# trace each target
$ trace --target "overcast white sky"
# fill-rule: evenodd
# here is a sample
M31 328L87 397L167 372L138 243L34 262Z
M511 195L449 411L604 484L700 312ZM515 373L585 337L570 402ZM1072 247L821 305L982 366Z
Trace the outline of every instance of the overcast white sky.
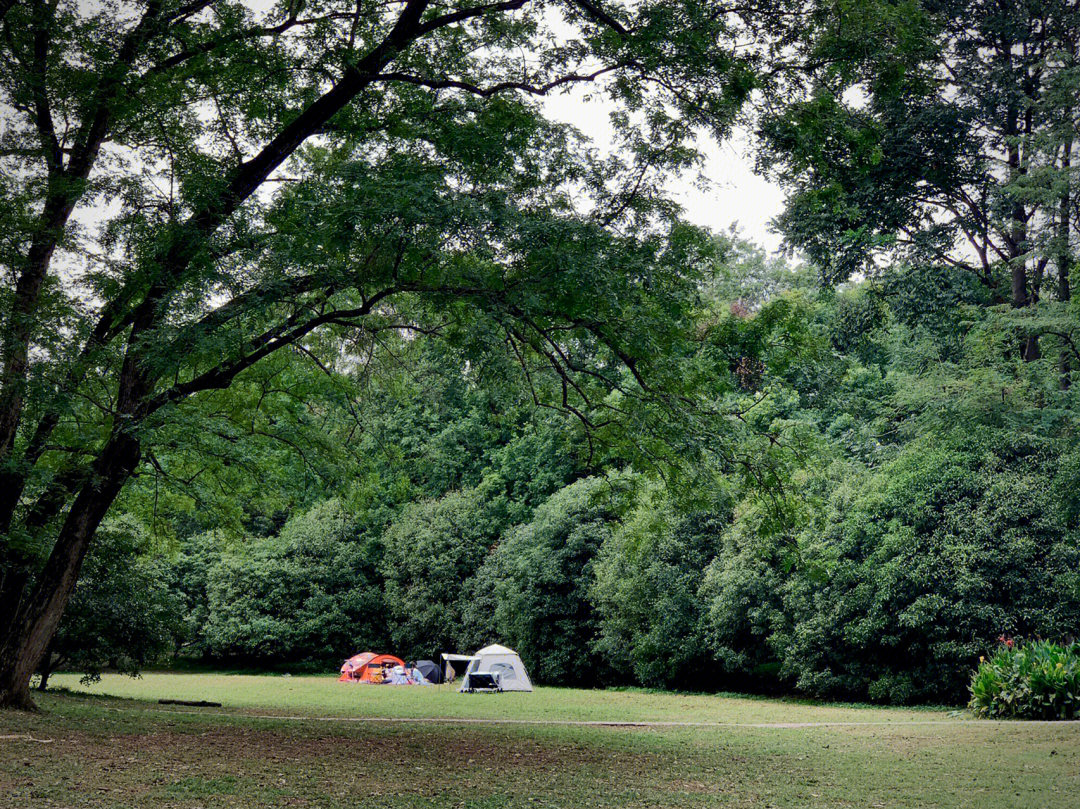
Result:
M706 181L705 188L699 187L697 172L681 178L673 178L669 185L670 193L685 209L687 218L694 223L718 231L726 230L735 223L743 235L774 253L779 247L781 237L769 229L768 222L782 211L784 199L782 189L753 172L754 160L750 152L748 132L738 130L730 141L719 145L708 135L702 136L698 146L706 157L702 173ZM592 140L601 151L609 151L612 145L612 132L609 120L610 105L598 100L584 101L585 89L578 88L567 93L549 97L544 100L544 109L550 117L573 125Z

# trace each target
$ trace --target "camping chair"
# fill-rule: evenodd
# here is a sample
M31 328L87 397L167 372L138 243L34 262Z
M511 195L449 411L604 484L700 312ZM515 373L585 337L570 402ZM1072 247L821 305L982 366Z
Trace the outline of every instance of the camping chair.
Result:
M469 693L474 693L479 691L492 692L502 692L500 676L497 672L483 672L477 671L466 674L465 681L462 688L462 692Z

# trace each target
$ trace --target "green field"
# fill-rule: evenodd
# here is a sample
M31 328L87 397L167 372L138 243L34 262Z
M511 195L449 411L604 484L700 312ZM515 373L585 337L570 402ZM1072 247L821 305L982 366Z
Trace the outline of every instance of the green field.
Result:
M465 718L626 722L702 722L747 723L926 720L946 718L951 709L902 710L761 699L739 696L694 695L640 690L592 690L542 687L530 694L462 695L453 684L420 688L391 688L338 682L334 676L307 676L147 673L138 679L106 674L101 683L90 687L80 686L78 675L56 675L49 683L55 687L140 700L174 699L215 701L230 709L325 716L400 718Z
M899 710L735 697L547 688L530 694L460 695L452 687L400 688L338 684L333 678L151 673L138 680L109 676L92 688L81 690L76 677L58 676L55 683L72 691L41 696L42 714L0 714L0 806L181 807L185 808L291 806L330 807L704 807L1075 807L1080 788L1080 724L978 722L945 709ZM220 700L222 709L170 708L156 704L160 698ZM589 725L582 722L702 723L691 725ZM443 718L447 722L416 722L422 718Z

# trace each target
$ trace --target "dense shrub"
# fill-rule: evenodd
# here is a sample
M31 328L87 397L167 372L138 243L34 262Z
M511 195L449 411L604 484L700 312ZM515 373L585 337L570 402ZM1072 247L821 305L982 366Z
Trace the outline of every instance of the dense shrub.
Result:
M1048 443L996 429L909 443L895 461L840 486L833 494L828 521L822 529L808 528L800 535L800 571L788 580L783 601L792 626L773 638L782 655L784 670L801 690L818 695L839 695L897 703L935 700L958 701L966 695L970 668L984 649L984 639L1004 632L1027 636L1063 636L1080 623L1080 545L1075 528L1057 516L1052 493L1056 457Z
M971 694L970 707L978 716L998 718L1053 719L1075 719L1080 717L1080 643L1064 646L1043 640L1019 644L1003 644L989 660L982 660L971 680L970 688Z
M488 591L495 628L503 642L517 649L537 682L595 684L605 676L603 659L591 654L591 645L599 630L599 620L589 595L596 558L601 546L612 536L619 482L601 478L586 478L560 490L537 508L530 521L507 532L474 588L477 597Z
M989 636L1068 637L1080 626L1080 461L1076 431L1080 384L1062 385L1058 348L1046 338L1041 362L1017 362L1018 328L1007 313L979 312L983 294L947 269L900 268L840 293L808 287L809 267L798 274L751 255L749 287L721 269L699 325L705 351L686 369L705 378L738 432L667 437L707 447L710 462L672 477L679 487L627 473L628 459L579 425L514 394L500 363L464 364L456 352L427 351L418 340L404 347L421 355L417 374L376 378L356 447L360 464L347 489L348 510L324 505L279 527L279 503L309 503L307 496L272 499L275 510L242 523L249 535L242 541L177 529L181 547L172 571L184 597L192 650L211 656L267 661L335 658L368 645L407 656L471 650L495 641L517 647L537 681L588 685L616 682L679 688L795 689L808 694L898 703L966 700L970 676ZM633 409L630 398L604 404Z
M709 676L716 667L702 637L701 608L698 592L708 564L716 552L719 536L728 520L724 516L702 513L681 516L660 485L653 484L643 488L633 509L601 547L591 594L600 618L600 632L595 644L596 652L615 667L623 679L652 687L674 687L698 690L715 686L715 679Z
M206 622L202 630L202 650L211 657L263 664L310 661L330 662L361 648L385 643L387 622L380 584L376 572L381 549L378 542L355 535L350 517L339 501L330 500L290 520L275 538L254 540L227 550L206 574ZM191 582L197 583L196 571L192 571Z
M778 661L770 640L785 621L782 599L784 584L793 574L792 566L783 559L784 545L768 535L764 525L767 516L761 507L742 508L734 521L727 526L720 537L716 554L705 570L699 594L701 604L703 639L710 653L728 677L740 686L762 691L775 687Z
M362 647L379 647L413 658L500 642L517 647L537 681L582 684L630 682L659 687L772 689L785 685L821 697L846 697L898 703L965 699L971 671L988 638L1001 634L1064 637L1080 625L1080 536L1073 494L1078 464L1047 439L986 426L907 442L898 452L882 450L878 467L841 459L793 478L801 505L793 520L779 520L766 502L749 499L711 513L683 513L659 482L629 486L627 476L590 477L560 489L532 510L527 499L508 499L505 481L494 473L476 487L403 506L383 529L356 530L357 519L333 500L291 519L278 535L228 543L213 534L188 539L173 568L184 595L195 649L209 656L257 662L331 661Z
M183 622L184 626L182 652L186 657L207 658L212 656L206 632L210 615L210 601L208 591L210 572L222 559L227 543L222 533L217 530L193 534L184 539L180 552L171 560L170 571L179 598L183 605Z
M500 526L492 517L478 491L471 489L463 492L452 492L438 499L410 505L401 511L384 536L385 552L380 571L385 587L386 619L394 652L405 657L426 658L446 650L457 650L462 635L462 615L466 583L474 575L495 542Z

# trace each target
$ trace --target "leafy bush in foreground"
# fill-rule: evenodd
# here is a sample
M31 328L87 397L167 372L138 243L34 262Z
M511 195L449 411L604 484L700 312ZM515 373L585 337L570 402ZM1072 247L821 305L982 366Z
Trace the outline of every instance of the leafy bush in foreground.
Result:
M979 716L991 718L1057 719L1074 719L1080 717L1080 644L1075 643L1065 646L1045 641L1036 641L1018 645L1002 645L989 660L982 660L971 681L971 709Z

